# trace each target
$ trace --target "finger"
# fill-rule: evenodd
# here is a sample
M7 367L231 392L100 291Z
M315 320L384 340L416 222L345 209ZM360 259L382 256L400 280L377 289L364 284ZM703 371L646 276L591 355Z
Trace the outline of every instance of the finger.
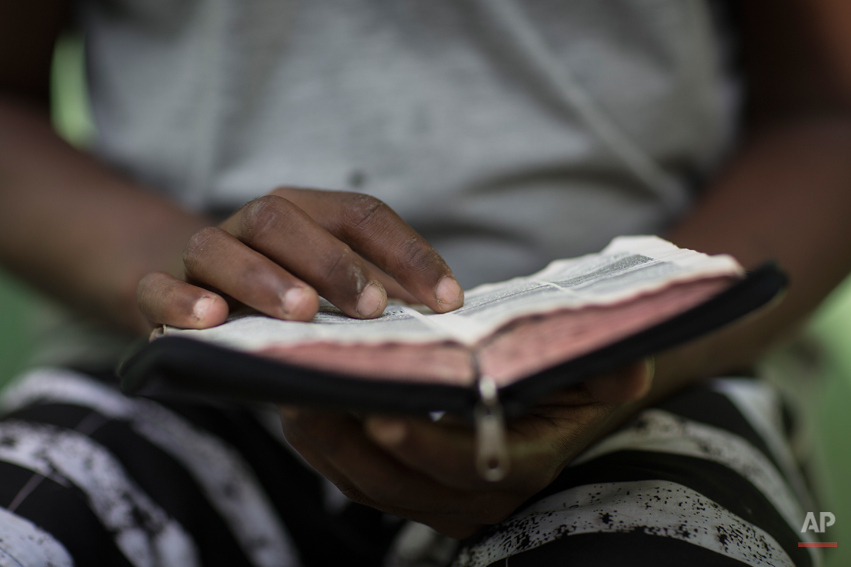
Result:
M293 437L294 446L310 464L329 477L350 499L394 513L406 510L433 513L461 513L470 506L470 495L442 486L417 471L408 468L369 441L363 432L360 422L346 415L327 412L300 410L295 418L293 413L282 412L282 424L287 438Z
M361 318L379 317L386 305L387 296L383 287L364 262L350 247L333 236L297 206L281 197L273 195L267 195L249 203L235 215L223 223L222 227L242 242L312 286L317 291L349 316Z
M243 303L273 317L289 320L310 321L318 310L318 296L313 289L261 254L246 246L222 229L208 226L192 236L184 252L184 262L189 279L215 288Z
M440 313L453 310L463 305L463 291L446 263L432 246L398 216L391 208L375 197L358 193L308 190L292 188L281 188L274 192L290 199L323 226L327 231L351 245L353 249L395 279L420 302Z
M137 299L139 307L145 317L153 324L165 324L177 327L199 329L214 326L224 322L228 314L228 305L222 297L212 292L185 282L163 272L156 272L146 275L139 283L137 289Z
M598 402L609 403L620 403L639 399L648 393L651 386L655 367L653 357L648 357L609 373L596 377L585 382L585 386L592 398Z
M524 500L500 494L476 494L464 497L463 503L442 506L453 511L447 513L426 511L399 506L397 502L383 503L368 496L305 439L298 431L297 427L288 426L284 419L283 428L287 441L305 460L316 471L337 486L344 495L351 501L372 507L397 516L425 524L450 537L459 538L468 537L485 525L498 523L512 513ZM429 497L429 508L436 508L433 499Z
M388 297L400 300L410 304L417 304L421 302L403 287L394 278L367 260L364 261L371 271L384 287Z
M281 407L282 419L282 431L289 445L298 452L305 462L317 472L330 481L351 501L361 504L375 507L372 501L368 498L350 482L340 470L335 467L317 450L309 443L299 431L299 428L293 425L291 420L283 416L289 413L299 411L293 408L287 408Z
M395 416L381 416L373 415L366 418L364 422L364 429L369 438L410 468L419 470L440 483L458 490L481 490L487 487L474 468L475 444L474 434L467 424L443 424L422 422Z
M527 422L522 432L508 431L510 464L508 476L497 484L482 478L475 465L476 445L475 431L467 425L431 423L427 421L386 416L369 416L365 422L365 430L371 439L410 468L420 471L441 484L462 491L488 491L496 489L506 492L522 493L527 497L545 487L552 479L556 470L561 463L558 444L549 437L560 439L570 433L552 429L552 422L548 420L551 430L534 430Z

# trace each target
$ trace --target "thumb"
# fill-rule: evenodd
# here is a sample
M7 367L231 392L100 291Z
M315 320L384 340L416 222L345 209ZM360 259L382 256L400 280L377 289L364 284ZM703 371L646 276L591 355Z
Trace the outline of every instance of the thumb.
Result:
M647 357L616 370L585 381L585 387L593 399L598 402L609 403L620 403L639 399L648 393L653 379L655 364L653 357Z

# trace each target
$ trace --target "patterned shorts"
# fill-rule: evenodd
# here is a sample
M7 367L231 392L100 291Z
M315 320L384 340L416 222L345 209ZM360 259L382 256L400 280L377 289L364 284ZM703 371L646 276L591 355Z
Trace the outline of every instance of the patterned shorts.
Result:
M110 376L42 368L25 375L4 392L0 430L0 566L226 566L349 565L425 566L672 565L818 566L817 550L797 546L808 537L799 531L807 512L817 510L789 445L790 420L774 390L760 381L742 378L719 379L691 389L664 404L646 411L581 454L554 483L505 521L459 543L429 529L347 501L336 488L309 469L284 441L273 410L240 406L161 402L123 397Z

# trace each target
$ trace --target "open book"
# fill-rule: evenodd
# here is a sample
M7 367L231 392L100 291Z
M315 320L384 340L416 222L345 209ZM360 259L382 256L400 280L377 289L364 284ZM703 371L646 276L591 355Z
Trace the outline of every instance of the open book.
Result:
M132 393L196 392L280 402L318 404L356 409L409 412L446 410L465 415L476 413L478 426L500 419L503 411L516 416L546 393L716 329L769 301L785 286L782 273L769 266L748 277L730 256L710 256L677 247L657 237L617 237L603 252L554 262L536 274L481 286L465 292L465 305L452 313L437 314L416 306L390 305L377 320L350 319L325 301L312 322L287 322L255 314L235 315L218 327L203 330L159 329L151 343L120 368L124 389Z
M712 257L676 247L655 237L616 238L602 253L556 261L538 273L495 284L482 285L466 292L464 306L454 312L437 314L410 306L391 304L380 318L368 320L352 319L324 300L312 323L286 322L256 314L233 317L221 326L204 330L161 329L159 335L192 338L298 365L376 380L404 380L470 386L481 375L489 376L501 387L665 320L709 299L743 276L743 271L729 255Z

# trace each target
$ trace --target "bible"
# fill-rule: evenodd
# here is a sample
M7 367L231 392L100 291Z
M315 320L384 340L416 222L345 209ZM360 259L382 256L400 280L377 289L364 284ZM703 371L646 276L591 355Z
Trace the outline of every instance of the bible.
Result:
M350 319L324 299L313 322L282 321L254 313L234 313L224 324L210 329L189 330L166 327L156 330L150 343L126 360L119 370L125 392L146 395L199 395L294 404L308 404L352 410L413 413L448 412L473 418L479 440L479 469L487 479L504 475L503 420L521 413L543 395L708 333L770 302L785 286L785 277L773 263L748 274L729 256L711 256L679 248L655 236L618 237L600 253L555 262L534 274L465 291L465 305L453 312L437 314L423 307L391 303L379 318L366 320Z

